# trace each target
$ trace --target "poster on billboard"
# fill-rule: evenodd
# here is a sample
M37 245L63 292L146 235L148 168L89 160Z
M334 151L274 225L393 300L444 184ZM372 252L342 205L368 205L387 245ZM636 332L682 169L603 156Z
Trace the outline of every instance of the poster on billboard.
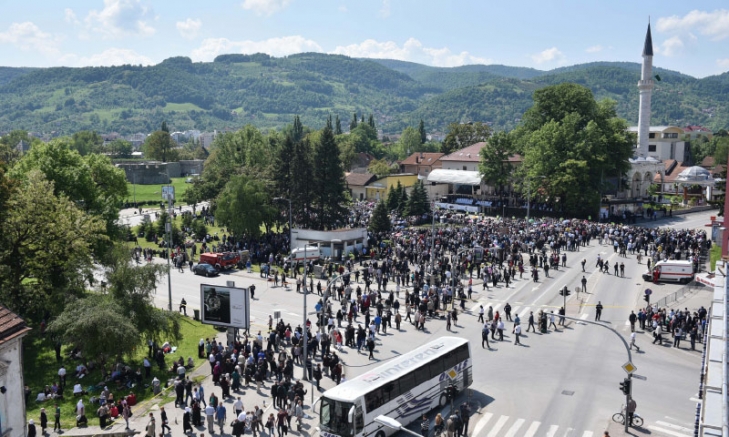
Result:
M201 319L202 323L212 325L245 329L249 329L250 319L250 293L248 288L239 288L205 284L201 284Z

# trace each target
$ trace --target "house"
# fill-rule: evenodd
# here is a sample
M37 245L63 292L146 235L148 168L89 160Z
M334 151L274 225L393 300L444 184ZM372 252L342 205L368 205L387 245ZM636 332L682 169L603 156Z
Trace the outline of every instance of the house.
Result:
M368 200L380 201L378 200L386 199L390 189L397 186L398 182L405 188L409 195L412 187L418 182L418 177L416 174L408 173L404 174L392 174L379 179L367 185L365 189L366 193L364 197Z
M648 141L647 147L639 147L636 152L637 156L641 157L652 157L661 161L669 160L686 161L690 161L690 146L688 142L683 140L684 136L684 130L676 126L649 126ZM629 132L639 133L639 126L628 127Z
M713 134L711 130L702 126L696 125L689 125L683 128L684 134L684 138L686 138L690 141L694 140L702 136L706 137L707 140L711 140L713 138Z
M349 172L351 173L346 173L345 178L347 185L347 187L353 200L358 201L364 200L366 196L366 186L377 179L375 175L367 173L357 173Z
M441 168L453 170L472 171L479 171L480 151L486 146L486 142L479 142L444 156L440 157L441 164Z
M433 170L437 168L441 168L442 164L440 158L446 155L442 153L432 153L416 152L400 162L400 169L401 173L413 173L423 177L426 177Z
M31 329L26 324L24 320L0 304L0 395L3 399L0 403L0 436L24 436L26 419L24 384L22 365L22 339Z

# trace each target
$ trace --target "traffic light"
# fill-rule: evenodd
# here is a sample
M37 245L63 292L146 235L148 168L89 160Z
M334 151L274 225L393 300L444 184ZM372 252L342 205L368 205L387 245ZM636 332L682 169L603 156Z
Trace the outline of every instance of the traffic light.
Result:
M644 300L649 303L650 301L650 295L646 294L644 296Z
M623 393L627 395L631 394L630 393L631 385L631 381L629 378L625 378L623 382L620 383L620 388Z
M559 292L560 296L569 296L571 292L569 290L566 286L564 287Z
M446 399L450 401L456 398L457 390L455 386L451 384L446 389Z

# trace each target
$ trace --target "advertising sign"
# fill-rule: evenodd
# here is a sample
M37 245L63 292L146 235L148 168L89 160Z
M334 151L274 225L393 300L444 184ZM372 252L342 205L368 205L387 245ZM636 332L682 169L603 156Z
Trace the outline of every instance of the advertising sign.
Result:
M202 323L220 326L248 329L250 324L250 292L248 288L239 288L205 284L201 284L201 319Z

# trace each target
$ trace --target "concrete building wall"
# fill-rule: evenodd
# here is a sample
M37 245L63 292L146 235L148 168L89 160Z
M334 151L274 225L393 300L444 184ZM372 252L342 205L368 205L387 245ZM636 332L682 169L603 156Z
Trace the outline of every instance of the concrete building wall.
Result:
M24 400L24 383L22 369L22 335L0 344L0 385L6 388L5 394L0 394L4 398L0 402L0 435L16 437L25 435L26 413ZM31 402L35 402L35 393L31 393ZM49 413L49 420L52 421L52 413ZM37 428L39 435L41 429Z
M179 161L180 168L180 172L181 176L188 176L194 174L200 175L202 173L204 160L183 160Z

